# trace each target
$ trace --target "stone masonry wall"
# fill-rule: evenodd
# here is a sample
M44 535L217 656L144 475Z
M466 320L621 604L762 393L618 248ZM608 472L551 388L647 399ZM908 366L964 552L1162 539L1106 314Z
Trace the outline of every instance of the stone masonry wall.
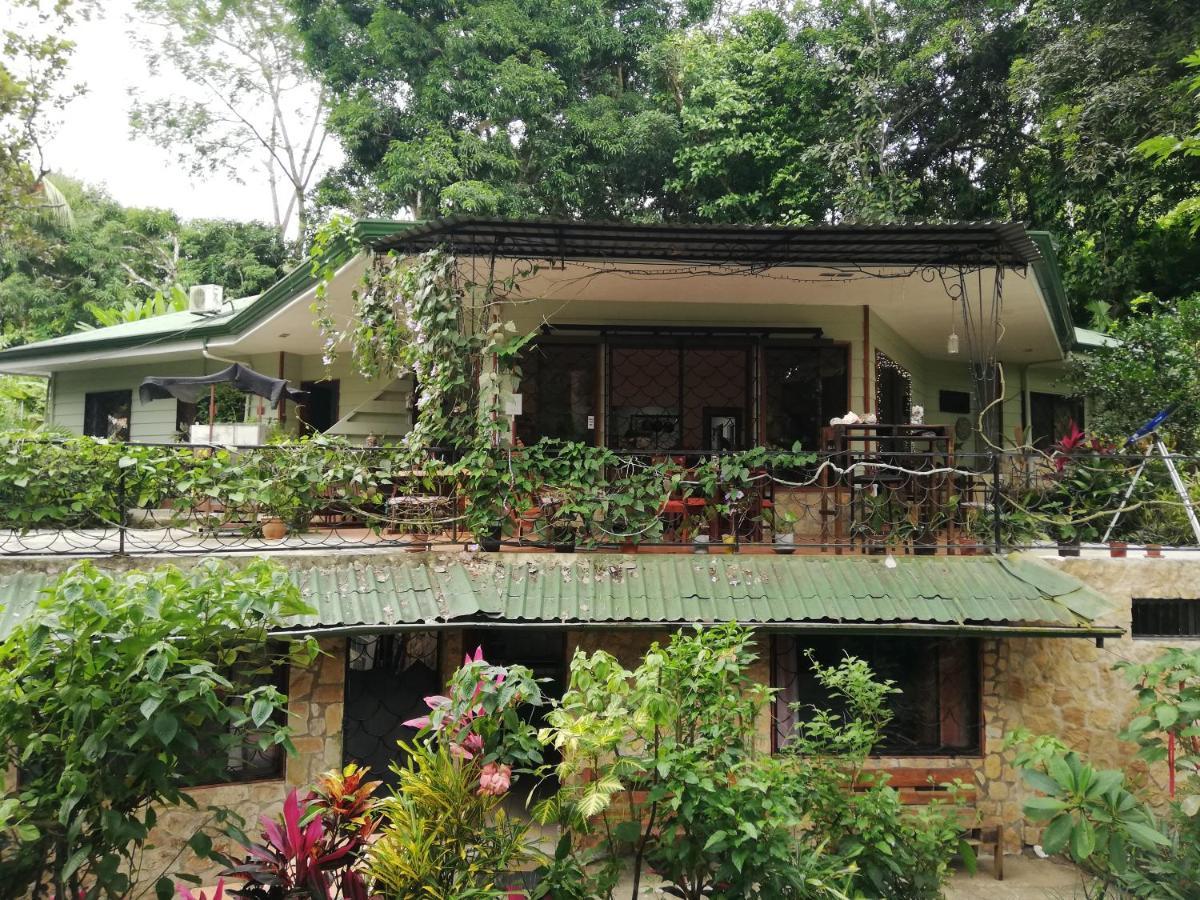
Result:
M988 642L985 652L984 693L986 752L979 778L981 784L980 805L986 816L1007 823L1011 845L1036 843L1040 840L1041 828L1022 820L1021 805L1030 794L1012 765L1014 751L1001 751L1003 736L1017 727L1058 736L1100 768L1123 768L1161 797L1165 795L1166 763L1150 767L1134 758L1136 747L1117 738L1118 731L1132 718L1135 698L1123 674L1112 668L1118 661L1148 662L1165 648L1187 642L1134 639L1130 636L1132 598L1200 598L1200 560L1075 558L1049 561L1106 596L1113 604L1113 611L1098 621L1125 629L1124 637L1106 639L1102 648L1087 640L1014 638Z

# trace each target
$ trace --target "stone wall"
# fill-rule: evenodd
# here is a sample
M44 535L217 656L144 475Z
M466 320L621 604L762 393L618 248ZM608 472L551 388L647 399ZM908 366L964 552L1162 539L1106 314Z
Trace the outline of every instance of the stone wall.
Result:
M1021 805L1030 794L1011 764L1016 753L1000 749L1004 735L1018 727L1057 736L1101 768L1123 768L1161 797L1165 795L1166 763L1149 766L1134 758L1136 747L1117 738L1118 731L1132 718L1135 696L1122 674L1112 668L1119 660L1146 662L1177 642L1133 639L1130 635L1132 597L1165 598L1200 596L1200 560L1075 558L1049 561L1094 588L1113 602L1113 611L1098 621L1125 629L1124 637L1106 639L1102 648L1084 639L1013 638L989 642L985 650L984 695L986 753L979 776L981 786L980 805L986 815L1007 825L1012 846L1039 842L1042 829L1022 820Z
M181 871L198 876L208 883L216 882L220 866L203 864L185 847L189 838L212 818L207 808L215 806L232 810L245 820L247 833L253 837L258 831L259 817L277 815L289 789L308 785L322 772L341 766L341 740L344 678L345 674L345 640L325 639L320 642L322 653L308 668L292 668L289 678L289 719L297 754L286 759L285 778L196 788L189 791L199 808L177 807L160 810L158 824L151 836L150 846L144 857L139 881L150 884L161 874ZM228 853L237 852L233 845L218 843L218 848Z

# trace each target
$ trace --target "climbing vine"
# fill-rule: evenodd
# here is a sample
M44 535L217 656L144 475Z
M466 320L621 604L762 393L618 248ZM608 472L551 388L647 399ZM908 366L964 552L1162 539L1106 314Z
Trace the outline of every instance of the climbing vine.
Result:
M535 335L519 335L515 325L498 315L503 300L518 290L518 282L534 273L533 267L497 280L491 260L486 278L479 282L466 278L457 258L442 247L411 257L394 253L374 254L359 286L352 293L353 312L346 326L340 329L328 306L328 283L335 269L328 261L333 242L352 236L343 220L335 220L314 243L313 270L319 281L313 311L322 334L326 366L332 364L342 344L349 344L354 368L367 379L392 378L411 372L416 382L416 419L406 441L413 448L494 446L505 429L500 407L505 376L517 377L519 352Z

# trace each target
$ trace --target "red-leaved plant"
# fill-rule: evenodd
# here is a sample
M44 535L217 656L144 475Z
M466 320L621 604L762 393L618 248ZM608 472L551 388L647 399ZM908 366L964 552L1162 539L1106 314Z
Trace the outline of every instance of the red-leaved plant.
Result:
M245 847L248 856L243 863L223 872L223 876L241 879L244 884L228 893L257 900L274 900L304 896L317 900L368 900L366 883L356 867L378 822L371 797L379 782L364 781L367 771L351 764L342 773L332 772L321 777L314 792L303 798L293 789L286 798L280 819L262 818L262 841Z

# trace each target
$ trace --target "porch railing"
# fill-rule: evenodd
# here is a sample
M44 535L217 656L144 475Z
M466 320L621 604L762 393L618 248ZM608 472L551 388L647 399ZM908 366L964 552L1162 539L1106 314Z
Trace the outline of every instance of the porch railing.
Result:
M466 455L441 452L417 456L403 447L368 448L321 441L243 448L115 443L85 439L42 441L0 439L0 556L313 551L378 548L669 552L967 554L1037 547L1099 545L1103 540L1132 547L1197 548L1186 509L1160 457L1108 453L1046 454L1034 452L921 453L902 445L818 454L763 450L734 453L624 454L572 445ZM1200 457L1173 457L1185 484L1200 491Z

